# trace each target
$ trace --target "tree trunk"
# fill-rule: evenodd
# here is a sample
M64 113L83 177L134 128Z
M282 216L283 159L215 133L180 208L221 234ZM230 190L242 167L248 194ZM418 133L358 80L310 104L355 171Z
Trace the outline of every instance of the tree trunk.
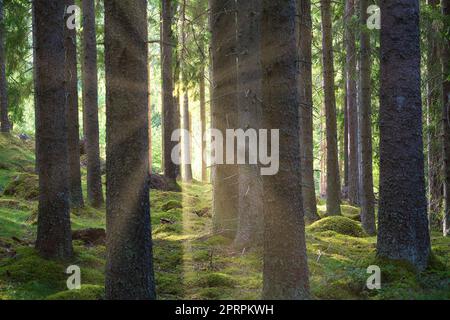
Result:
M213 127L221 132L225 142L226 133L226 129L235 129L237 125L237 81L236 58L236 30L235 20L236 10L234 1L210 0L212 25L211 45L212 55L213 79L213 90L212 107ZM215 233L221 233L232 238L235 237L238 213L238 169L236 165L215 163L217 164L213 164L213 229ZM226 159L226 151L223 158ZM225 151L225 143L223 149Z
M349 175L349 151L348 153L349 147L349 122L347 98L347 91L346 87L347 79L346 81L347 76L345 71L343 74L343 81L345 88L344 99L343 103L344 121L343 119L344 125L344 147L343 145L344 150L342 151L343 157L343 167L344 165L343 172L344 176L342 190L342 196L344 199L348 199Z
M183 182L192 182L192 177L191 154L191 147L190 134L187 136L183 136L183 145L184 159L183 163L184 167L183 174ZM188 93L186 92L184 93L183 112L183 129L187 132L191 132L190 120L189 107L189 100Z
M205 159L205 152L207 147L206 144L206 140L204 139L206 130L206 101L205 94L206 96L205 80L204 69L202 68L200 75L199 83L200 99L200 110L201 132L201 153L202 157L201 176L201 182L207 182L207 165Z
M65 10L64 1L40 0L33 1L35 20L36 54L35 65L37 78L35 91L39 120L37 124L36 131L39 182L39 203L36 248L41 255L47 258L68 258L72 256L72 245L70 219L69 190L69 173L67 139L65 83L65 50L64 46Z
M8 98L7 89L6 66L6 55L5 48L6 34L4 16L4 1L0 0L0 120L1 124L0 128L0 132L5 133L10 133L10 124L8 114Z
M438 31L433 25L434 20L430 20L428 25L427 36L428 45L427 54L427 131L428 193L428 210L430 227L434 229L440 229L439 214L441 213L443 196L442 191L441 169L442 161L442 148L440 143L441 129L441 120L442 112L441 107L442 99L441 97L442 69L439 58L438 36ZM427 0L429 6L436 10L440 0Z
M450 40L447 39L446 43L443 46L442 57L443 73L444 77L443 88L444 105L443 110L443 164L444 188L444 197L445 201L444 212L444 221L443 226L444 236L450 236ZM450 0L442 0L442 14L448 19L450 19ZM450 27L447 25L447 35L450 31Z
M302 190L305 218L309 224L320 219L317 213L317 209L314 178L313 133L313 112L312 89L312 60L311 62L312 49L311 45L312 41L311 0L300 0L298 4L299 28L299 45L298 49L299 53L300 69L299 81L300 121L300 126L302 173Z
M355 7L354 0L346 0L345 11L345 31L346 37L345 41L346 47L346 88L348 124L348 155L349 166L348 177L348 199L352 205L357 205L359 188L358 183L359 179L358 150L358 120L356 79L356 55L354 26L352 26L351 20L355 13Z
M263 176L264 196L264 257L263 280L263 299L284 299L289 300L309 298L309 286L304 227L304 216L301 187L301 171L299 127L300 122L299 114L298 69L298 57L296 41L297 13L295 0L263 0L262 21L261 33L262 39L263 98L262 109L263 118L262 127L269 130L278 129L280 135L279 156L280 161L278 174L274 175Z
M173 70L172 66L173 52L173 42L174 42L172 30L172 0L162 0L162 69L162 83L163 99L162 104L163 150L163 160L164 174L169 181L175 186L178 173L178 166L171 160L171 154L176 145L176 141L171 141L171 137L174 130L178 129L176 126L176 118L178 113L175 104L173 92Z
M371 56L370 35L367 28L365 27L368 16L367 14L368 0L360 0L360 24L363 26L360 35L361 64L360 71L360 94L359 105L360 121L359 128L360 146L361 178L360 191L361 219L364 230L370 235L375 235L376 231L375 218L375 202L373 190L373 175L372 152L372 132L371 128L372 124L371 119L372 114L371 107Z
M96 208L100 207L103 203L102 179L101 174L100 160L99 137L98 108L98 91L97 68L96 28L95 19L95 5L94 0L82 0L83 22L83 66L82 70L83 76L83 99L84 127L87 156L87 189L88 199L91 205Z
M148 148L149 164L149 171L151 175L153 171L152 168L152 115L151 94L151 87L152 89L151 82L151 63L149 60L148 65L148 124L148 134L149 144Z
M155 288L152 261L152 246L148 179L149 173L148 150L148 92L147 83L148 79L147 18L147 0L110 0L105 2L105 51L107 130L107 226L106 298L128 300L155 299Z
M261 117L262 79L260 43L262 0L237 1L237 42L238 64L238 114L239 128L245 131L261 129ZM237 151L246 155L246 164L239 164L239 207L237 233L234 244L238 248L244 248L261 244L263 236L263 206L261 201L263 196L262 183L258 165L249 163L249 149L247 145L246 148Z
M65 38L65 42L66 58L65 71L66 87L67 105L66 109L67 115L68 146L70 175L70 202L72 207L77 208L83 207L84 205L81 182L80 155L79 122L78 93L77 57L76 46L76 30L64 26ZM65 0L65 4L66 8L74 4L74 0ZM66 19L70 16L66 13Z
M424 173L424 160L422 136L422 107L420 87L419 0L381 0L381 55L380 122L380 196L378 222L379 230L377 248L378 256L396 260L406 260L420 270L425 270L430 254L430 238L428 229L427 208Z
M323 71L325 106L326 128L327 154L327 215L341 215L340 202L340 177L338 160L337 133L336 105L334 87L334 66L333 57L332 34L331 11L331 0L321 0L322 27L323 41Z

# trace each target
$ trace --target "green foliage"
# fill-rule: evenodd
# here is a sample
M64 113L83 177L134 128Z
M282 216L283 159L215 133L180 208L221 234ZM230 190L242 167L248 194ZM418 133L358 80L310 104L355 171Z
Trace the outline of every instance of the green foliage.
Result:
M105 291L104 287L96 285L82 285L80 289L62 291L47 297L46 300L104 300L105 295Z

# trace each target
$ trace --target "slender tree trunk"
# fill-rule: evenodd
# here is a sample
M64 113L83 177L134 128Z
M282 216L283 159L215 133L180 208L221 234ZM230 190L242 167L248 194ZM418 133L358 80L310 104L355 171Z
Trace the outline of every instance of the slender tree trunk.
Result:
M363 229L370 235L376 234L375 215L375 202L373 190L373 175L372 152L372 142L371 117L372 113L371 108L371 56L370 35L366 27L368 0L360 0L360 22L362 29L360 35L361 64L360 75L360 88L361 92L359 102L360 123L359 127L361 163L361 180L360 189L361 218Z
M183 136L183 146L184 158L183 162L184 166L183 175L183 182L192 182L193 177L192 177L191 154L191 147L190 134L187 136ZM188 93L186 92L184 93L183 112L183 129L187 132L191 132L190 120L189 107L189 100Z
M149 172L148 149L148 89L147 8L147 0L107 0L105 4L105 51L107 130L107 251L106 278L106 299L138 300L155 298L155 289L152 259L152 247L148 176Z
M82 70L83 76L83 99L84 127L87 158L87 191L89 203L96 208L100 207L104 202L103 198L102 183L100 161L99 134L98 109L98 91L97 68L96 28L95 19L95 5L94 0L82 0L83 22L83 66Z
M344 174L344 179L343 183L344 183L342 190L342 194L344 198L348 199L349 176L349 120L347 98L347 89L345 89L343 110L344 108L344 145L343 156L344 166L343 170ZM346 81L347 76L345 71L343 75L344 79L343 81L346 88L347 79Z
M70 219L69 190L69 173L67 139L65 83L65 62L64 33L65 23L64 19L65 5L63 1L33 0L35 18L36 56L35 62L36 86L35 91L39 121L36 128L37 154L39 165L38 169L39 179L39 203L36 248L41 255L47 258L68 258L72 256L72 245Z
M334 87L334 66L333 57L332 34L331 11L331 0L321 0L322 27L323 41L323 69L325 105L327 152L327 215L341 215L340 202L340 177L338 159L337 136L337 130L336 107Z
M356 84L356 54L354 26L352 26L351 20L355 13L355 7L354 0L346 0L345 11L345 31L346 37L345 41L346 47L346 65L345 69L346 75L346 85L348 132L348 159L349 163L348 174L348 197L351 204L356 205L358 204L358 194L359 190L358 183L359 179L358 160L358 118L357 103L356 99L357 95Z
M427 132L428 192L428 210L430 226L436 229L440 229L439 215L441 211L443 198L441 172L442 157L440 141L439 137L442 135L441 119L442 113L441 106L442 100L441 96L442 70L439 59L438 32L433 26L433 21L429 21L427 40L428 42L427 55ZM435 10L439 4L439 0L428 0L428 5Z
M149 171L151 175L152 173L152 122L152 114L151 93L151 87L152 89L151 82L151 63L149 59L148 66L148 124L148 133L149 145L148 149L149 163Z
M172 132L177 129L175 120L178 114L175 104L173 92L173 70L172 66L173 52L173 44L174 42L172 28L173 17L171 0L162 0L162 81L163 101L162 105L163 135L163 160L164 174L169 181L175 186L178 173L178 166L171 160L171 154L176 145L176 141L171 141Z
M301 171L299 127L300 122L299 114L298 69L298 57L296 41L297 13L295 0L263 0L261 36L262 40L263 98L262 108L263 114L263 127L269 130L278 129L280 134L279 157L280 161L278 174L269 176L263 176L264 196L264 257L263 280L263 299L309 299L309 286L304 227L304 216L301 187Z
M238 114L239 128L246 132L254 129L256 133L261 127L261 119L262 77L260 44L262 0L237 1L237 30L238 76ZM263 236L263 206L261 201L263 194L261 177L258 164L249 163L250 155L248 146L244 149L238 148L238 152L246 155L246 164L239 164L239 203L238 224L235 242L236 248L244 248L261 244Z
M64 42L66 53L65 76L66 84L67 108L66 106L67 117L68 143L70 178L70 200L71 206L76 208L83 207L84 205L81 182L80 155L79 123L78 92L77 58L76 45L76 30L64 26L65 38L65 42ZM65 0L65 6L66 8L74 4L74 0ZM66 19L70 16L66 13Z
M5 50L6 34L4 16L4 0L0 0L0 120L1 124L0 128L0 132L6 133L10 133L10 123L8 115L8 102L6 70L6 54Z
M381 0L381 68L380 109L380 196L378 222L379 230L377 248L378 256L396 260L406 260L420 270L424 270L427 266L430 253L430 239L428 226L424 171L424 160L422 136L422 107L420 87L419 0Z
M443 230L444 236L450 236L450 41L447 37L447 42L443 45L442 58L442 62L444 79L443 86L443 95L444 99L443 110L443 164L444 188L444 197L445 201ZM448 19L450 19L450 0L442 0L441 6L443 15ZM450 28L447 24L447 35L450 32Z
M300 121L301 154L302 168L302 190L305 218L308 223L312 223L320 218L317 213L317 209L315 189L314 178L313 135L313 112L312 89L312 60L311 62L312 49L311 45L312 41L311 0L301 0L298 2L299 30L299 45L298 49L299 53L300 69L299 81Z
M236 28L235 21L236 9L234 1L210 0L212 24L211 46L212 52L213 81L214 83L213 90L212 107L213 127L221 132L225 142L226 133L226 129L235 129L237 122L237 85L236 50ZM213 228L215 233L222 233L229 237L234 238L236 230L238 211L238 170L237 165L215 163L213 166L213 206L214 210L213 221ZM226 159L226 152L224 152L224 159ZM226 149L224 144L223 151Z
M202 140L201 147L202 162L201 171L201 182L207 182L207 165L205 159L205 152L207 147L206 144L206 140L204 139L206 130L206 100L205 96L206 94L204 69L202 68L200 75L199 81L200 101L200 110L201 132L201 142Z
M325 110L325 105L323 105L320 111L320 156L321 154L320 161L320 195L322 198L326 198L327 192L327 172L326 168L327 158L327 154L326 149L327 151L326 142L326 134L324 126Z

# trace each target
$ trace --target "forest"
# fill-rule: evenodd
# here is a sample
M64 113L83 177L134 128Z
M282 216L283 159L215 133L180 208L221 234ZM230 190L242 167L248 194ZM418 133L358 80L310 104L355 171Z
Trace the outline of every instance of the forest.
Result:
M450 300L450 0L0 0L0 300Z

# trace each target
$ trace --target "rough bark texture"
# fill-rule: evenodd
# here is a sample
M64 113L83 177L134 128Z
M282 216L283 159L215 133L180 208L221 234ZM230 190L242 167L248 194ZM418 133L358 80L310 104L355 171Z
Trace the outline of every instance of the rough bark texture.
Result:
M148 76L147 60L148 56L147 43L147 0L110 0L105 2L105 56L107 120L107 219L106 223L107 229L106 299L155 299L155 290L153 269L149 195L148 128L147 106L148 102L147 86Z
M172 43L174 42L172 30L172 0L163 0L162 3L162 72L162 92L163 90L162 113L163 139L163 159L164 175L175 185L179 170L177 165L171 160L171 152L176 145L176 141L171 141L171 137L174 130L178 128L175 121L178 116L178 110L176 107L173 92L173 70L172 66L173 52Z
M430 252L430 238L428 229L427 208L424 173L424 160L422 136L422 106L420 88L419 6L419 0L381 0L381 73L380 104L380 192L377 253L381 257L397 260L406 260L420 270L426 269Z
M35 19L36 55L35 62L36 86L35 91L39 121L36 128L36 135L39 180L39 203L36 248L41 255L47 258L67 258L72 256L72 248L69 201L69 173L67 140L65 83L64 13L65 5L63 1L41 0L33 0Z
M280 169L277 175L269 176L263 176L264 196L264 257L263 280L263 299L309 299L309 283L304 228L304 222L301 186L301 162L300 157L298 71L298 57L296 41L296 0L263 0L261 35L262 39L263 97L262 109L263 113L263 128L280 130L280 143L279 147L280 163Z
M149 60L148 65L148 124L149 122L148 129L148 134L149 144L148 148L149 164L149 171L151 175L152 173L152 115L151 94L151 87L152 89L151 82L151 63Z
M70 200L71 206L76 208L83 207L84 203L83 198L81 182L80 155L79 123L78 92L77 60L76 43L76 29L70 29L64 26L65 40L64 44L66 52L65 77L66 81L66 103L68 138L69 166L70 170ZM74 0L65 0L65 4L66 8L74 4ZM66 13L66 20L69 16Z
M346 100L347 104L348 136L348 198L350 203L354 205L358 204L359 183L358 146L358 120L357 97L356 81L357 77L356 68L356 52L354 27L351 20L355 13L355 7L354 0L346 0L345 11L345 31L346 61Z
M443 83L443 95L444 99L443 116L443 158L444 194L445 203L444 210L444 218L443 229L445 237L450 235L450 39L447 39L443 46L442 57L443 73L445 81ZM450 0L442 0L442 11L446 18L450 19ZM450 26L447 25L447 36L450 32Z
M335 99L334 82L334 69L333 56L332 33L331 10L331 0L322 0L321 3L323 47L322 57L323 61L323 71L325 110L326 123L327 159L327 215L341 215L340 202L340 178L338 158L337 135L336 103Z
M441 175L442 161L442 148L440 139L441 135L442 100L441 96L442 92L441 88L442 80L442 68L440 64L438 43L439 39L439 31L433 25L435 20L428 20L427 40L428 44L427 49L427 116L427 157L428 179L428 210L430 227L434 229L440 229L440 220L439 216L442 208L443 192ZM427 0L428 6L436 10L440 0Z
M94 0L82 0L83 22L83 66L82 70L83 76L83 113L84 127L87 155L87 190L88 200L93 207L100 207L103 203L103 197L100 162L99 135L98 110L98 92L96 35L95 22L95 5Z
M4 16L4 0L0 0L0 120L1 124L0 128L0 132L7 133L10 131L10 124L8 114L8 101L7 90L6 67L6 59L5 44L6 38Z
M261 104L262 94L261 90L262 82L260 41L262 0L237 1L237 32L238 74L238 114L239 128L245 131L249 129L261 129ZM249 163L248 146L245 151L246 157L246 164L239 165L239 207L237 231L235 241L235 247L242 248L262 244L263 230L263 207L262 200L263 194L261 177L258 165Z
M224 139L224 159L226 159L225 145L226 129L235 129L237 124L237 81L236 54L235 1L210 0L212 33L211 38L213 85L212 110L212 119L213 123L212 127L222 132ZM231 237L235 236L238 212L238 170L237 165L217 164L213 166L213 226L214 232L224 234Z
M360 35L360 59L361 63L360 72L360 79L359 118L360 161L361 162L360 169L361 178L359 199L361 207L361 218L363 229L370 235L376 234L375 215L375 202L373 190L373 175L372 152L372 141L371 118L372 114L371 107L371 57L370 34L365 26L368 17L367 12L368 0L360 0L360 22L362 29Z
M201 182L207 182L207 165L205 159L205 152L207 147L206 145L206 141L204 138L206 130L206 100L205 96L206 94L205 81L204 70L202 69L200 76L199 82L200 100L200 104L201 138L202 139L201 146L201 153L202 157L201 174Z
M344 131L343 151L341 151L343 155L343 174L344 174L342 190L342 197L346 199L348 198L349 173L349 136L348 138L349 130L348 126L349 124L348 114L347 97L347 93L345 89L343 102L344 122L344 127L343 131ZM343 76L343 82L346 86L347 81L346 78L346 74L344 71Z
M308 223L314 222L320 218L317 213L317 208L314 178L313 133L313 112L312 89L312 62L311 58L312 52L312 32L311 9L311 0L301 0L298 2L299 32L298 48L300 65L299 84L299 102L301 151L302 171L302 190L305 218Z

